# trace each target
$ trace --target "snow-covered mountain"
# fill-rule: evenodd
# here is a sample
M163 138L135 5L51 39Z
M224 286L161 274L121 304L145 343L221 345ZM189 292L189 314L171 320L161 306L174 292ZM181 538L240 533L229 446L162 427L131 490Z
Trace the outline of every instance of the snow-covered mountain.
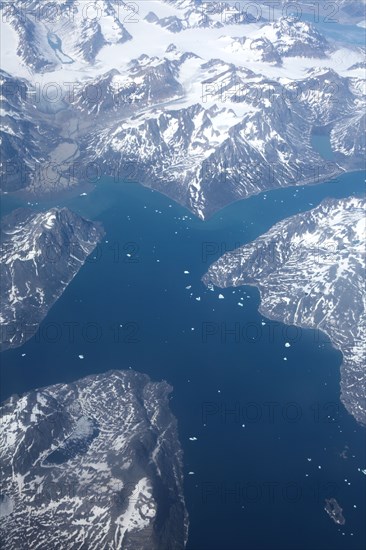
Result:
M129 114L163 102L170 101L183 97L184 89L178 80L179 66L190 56L187 54L179 59L158 58L145 55L133 60L129 63L127 71L122 73L114 69L99 77L91 83L89 82L77 89L73 99L74 104L82 116L91 115L95 117L102 114L105 128L106 122L106 117L110 116L114 122L116 117L125 117Z
M349 77L342 77L334 70L327 68L316 68L309 70L305 78L297 82L298 90L298 100L307 105L309 115L313 124L319 127L325 127L336 122L362 111L365 100L365 93L361 86L357 85L360 79Z
M103 235L103 231L99 224L84 219L67 209L53 208L45 212L35 212L25 209L15 210L1 221L2 238L0 252L2 270L0 295L1 343L2 350L19 346L33 336L44 317L82 266L88 255L92 252Z
M175 15L162 18L160 18L153 12L149 12L144 18L150 23L156 24L172 33L178 33L187 29L212 28L219 28L223 27L222 23L213 20L202 12L194 8L192 8L184 13L182 18Z
M365 353L366 325L364 284L365 272L366 200L352 197L345 199L328 199L312 210L281 221L253 242L223 256L211 266L203 279L206 284L210 283L223 288L231 286L250 285L258 287L261 297L260 311L268 318L299 327L320 329L329 336L334 346L342 352L343 358L341 369L341 398L348 410L360 422L366 425L366 380Z
M270 41L277 53L282 57L301 57L320 58L325 57L330 50L330 46L325 38L316 28L306 21L299 21L296 17L282 17L273 23L263 26L258 33L258 38L264 38Z
M221 40L227 42L226 50L234 53L238 53L243 56L243 59L254 60L257 62L263 62L272 63L276 65L282 65L282 58L281 56L273 44L267 37L259 38L249 38L245 36L241 36L239 37L222 37Z
M123 43L132 38L121 22L119 10L126 15L129 10L124 2L115 3L109 0L92 0L86 4L81 3L76 0L61 0L45 5L37 0L31 0L27 2L20 0L15 0L11 2L1 2L0 6L2 18L15 32L17 39L16 47L18 55L26 64L30 68L38 72L51 71L61 64L71 64L78 60L93 63L101 49L106 45Z
M336 22L343 23L355 23L365 20L366 12L366 5L364 0L338 0L332 3L324 2L315 3L311 0L303 0L297 3L292 0L279 0L272 4L268 3L267 0L257 0L256 4L260 5L265 13L273 14L274 10L278 10L281 14L289 15L293 13L300 17L306 14L310 18L317 21L322 20L326 23L331 24Z
M270 62L282 65L284 57L326 58L331 51L332 48L323 35L322 35L309 23L291 18L282 17L277 21L263 26L249 38L245 36L231 38L226 36L227 44L227 50L235 53L239 53L244 56L249 61L256 54L254 58L258 61Z
M165 382L151 382L148 376L130 370L120 371L115 370L85 378L69 384L59 384L10 398L1 408L1 494L0 507L2 544L10 550L63 548L69 550L79 547L136 550L183 549L187 538L188 519L183 496L182 454L177 433L177 423L169 408L169 395L173 389Z
M312 147L311 140L312 125L309 121L309 109L305 102L293 102L290 91L275 81L267 80L215 61L200 68L212 72L210 78L203 81L209 97L209 104L206 108L199 103L183 108L171 110L156 108L135 116L95 133L89 142L88 135L82 149L86 151L86 157L96 162L101 158L110 176L117 174L119 179L127 178L133 165L133 180L155 188L188 207L201 218L207 217L230 202L253 195L270 188L302 183L316 183L333 175L329 171L329 167ZM240 117L235 114L235 106L243 112ZM218 101L211 106L212 101Z
M82 182L82 170L73 170L74 164L98 163L101 175L132 176L133 180L160 190L204 218L231 202L273 188L287 185L315 183L341 171L361 168L366 150L364 134L365 80L362 68L363 51L356 47L345 48L327 40L308 22L289 16L266 21L264 17L245 20L243 12L238 18L238 7L227 3L203 3L190 0L140 1L134 11L129 4L104 0L92 0L87 10L79 3L60 0L53 5L57 13L45 14L36 0L24 5L17 1L2 4L2 29L6 40L4 57L7 73L3 73L3 90L9 89L6 81L13 80L16 89L24 86L28 91L24 100L19 101L16 96L3 102L1 113L4 122L2 135L4 190L9 192L21 189L40 194L68 189ZM329 163L319 155L311 138L313 131L328 134L334 158L331 175ZM17 44L14 51L7 46L13 41ZM18 165L24 168L18 176Z
M50 121L39 111L35 117L35 89L29 82L24 79L15 78L4 71L0 70L1 104L0 115L1 119L0 138L1 156L0 163L1 191L12 191L30 186L35 176L37 163L39 167L49 160L51 151L57 148L63 140Z
M339 155L343 155L342 164L347 167L347 159L351 160L349 167L356 167L352 160L353 158L359 158L359 168L365 169L366 132L366 114L361 111L356 111L352 116L352 114L347 118L337 121L331 131L331 143L332 147Z

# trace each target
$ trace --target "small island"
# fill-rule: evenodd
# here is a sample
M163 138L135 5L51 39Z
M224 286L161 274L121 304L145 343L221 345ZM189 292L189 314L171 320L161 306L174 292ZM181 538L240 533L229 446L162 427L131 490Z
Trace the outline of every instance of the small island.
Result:
M343 510L340 506L335 498L331 498L329 499L325 499L326 504L324 508L327 513L329 516L336 524L343 525L345 524L345 519L343 515Z

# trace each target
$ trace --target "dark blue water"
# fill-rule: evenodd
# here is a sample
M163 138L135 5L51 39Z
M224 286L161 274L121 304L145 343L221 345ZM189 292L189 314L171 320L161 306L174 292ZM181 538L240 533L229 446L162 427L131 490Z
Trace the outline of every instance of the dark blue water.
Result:
M92 441L98 436L100 432L98 424L95 419L88 419L89 424L89 428L86 433L79 434L73 437L71 436L60 446L50 453L43 461L43 465L52 464L62 464L75 457L86 453Z
M365 468L364 431L345 410L339 399L339 370L341 356L322 335L312 331L300 331L267 321L258 312L259 296L256 289L245 287L239 290L210 291L199 281L211 262L224 252L257 237L280 219L315 206L327 196L339 197L362 193L365 174L354 173L339 177L338 181L311 187L278 190L231 205L206 222L194 218L183 208L161 195L133 184L117 184L105 180L87 197L78 197L65 202L81 214L103 222L106 232L105 240L75 278L52 309L35 337L19 349L3 354L2 397L58 382L66 382L113 368L132 368L148 373L154 380L167 379L174 387L171 404L179 423L180 438L184 449L185 493L190 517L189 550L301 550L305 549L360 550L365 547L364 500L366 476L359 470ZM324 512L325 498L335 497L343 508L347 524L338 527ZM3 210L11 208L15 203L10 199Z

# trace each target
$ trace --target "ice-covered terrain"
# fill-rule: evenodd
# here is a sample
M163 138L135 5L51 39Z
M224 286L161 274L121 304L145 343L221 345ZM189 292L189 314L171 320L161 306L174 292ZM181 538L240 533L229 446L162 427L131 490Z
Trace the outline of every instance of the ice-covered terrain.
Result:
M33 212L27 209L17 209L2 220L1 229L2 236L0 251L2 270L0 296L1 346L2 350L19 346L34 335L39 325L51 307L83 265L86 259L96 246L104 233L99 223L88 221L65 208L53 208L45 212Z
M131 38L119 18L118 3L101 0L89 2L85 6L74 0L61 0L44 4L36 0L26 1L20 0L13 2L2 2L2 19L17 36L16 54L29 68L37 72L50 71L63 64L71 64L78 60L86 62L94 62L97 55L105 45L123 43Z
M13 396L3 404L1 412L1 493L0 497L1 537L3 547L12 550L61 548L67 550L78 548L140 550L183 549L187 538L188 519L182 491L182 453L177 434L177 423L169 408L169 395L173 389L165 382L151 382L148 376L129 370L94 375L72 383L54 385L19 396Z
M293 14L284 1L273 13L266 13L264 2L257 16L238 2L196 2L192 0L157 0L128 3L109 0L92 0L87 7L77 2L57 0L46 13L36 0L26 3L16 0L11 3L2 3L3 77L3 105L1 113L5 121L1 137L4 152L2 161L3 191L9 192L20 189L42 193L68 188L88 180L88 166L93 166L99 177L106 175L119 179L129 179L157 189L184 205L201 218L206 218L227 204L268 189L290 185L316 183L342 171L363 168L365 151L365 90L364 49L327 39L304 15ZM314 131L328 135L334 157L331 164L321 157L311 138ZM360 6L354 1L356 21Z
M265 234L249 244L226 254L211 266L204 278L205 284L213 284L221 288L233 286L250 285L258 287L261 298L260 310L268 318L304 328L316 328L326 333L335 347L342 352L343 358L341 369L341 398L345 406L359 422L366 424L366 379L365 356L366 326L364 285L365 277L365 247L366 203L364 199L350 198L346 199L327 199L314 209L294 216L278 223Z

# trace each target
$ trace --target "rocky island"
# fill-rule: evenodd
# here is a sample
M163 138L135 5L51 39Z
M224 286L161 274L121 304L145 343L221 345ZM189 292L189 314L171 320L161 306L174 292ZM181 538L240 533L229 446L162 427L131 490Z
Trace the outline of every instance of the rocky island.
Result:
M324 508L327 513L336 524L343 525L345 524L345 519L343 515L343 510L340 506L335 498L329 498L331 499L326 499L326 503Z
M148 376L131 370L119 371L114 370L66 384L59 384L30 392L22 396L13 396L3 404L1 412L1 467L2 473L0 507L2 519L0 532L3 547L14 550L62 548L66 550L77 548L103 548L133 550L183 549L187 538L188 519L183 496L182 455L177 433L177 423L169 408L169 395L173 389L165 382L151 382Z

